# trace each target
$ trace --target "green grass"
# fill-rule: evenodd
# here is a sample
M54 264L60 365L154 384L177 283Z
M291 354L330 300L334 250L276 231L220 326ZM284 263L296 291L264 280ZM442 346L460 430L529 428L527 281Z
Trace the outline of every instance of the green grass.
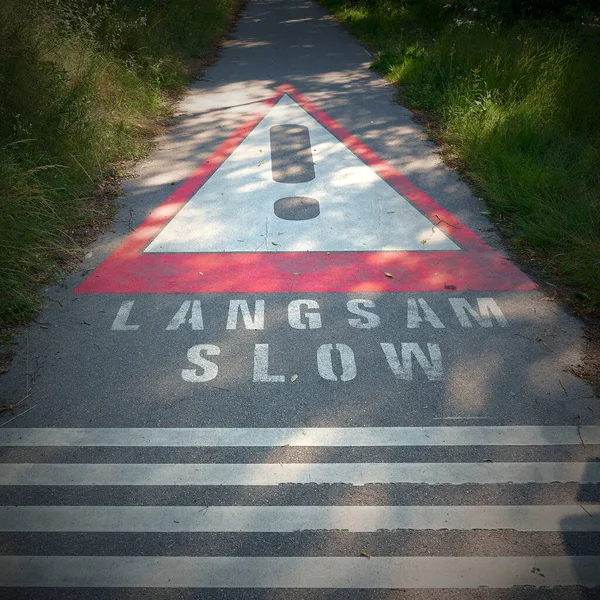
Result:
M600 311L600 117L600 18L582 10L575 20L523 20L480 8L495 3L460 1L443 10L444 1L382 1L356 5L337 0L320 1L377 55L372 67L399 85L399 100L412 108L427 112L432 121L432 132L443 145L447 156L457 162L479 195L483 196L516 252L542 272L541 280L558 283L576 308L585 312ZM479 11L468 10L479 5Z
M118 163L140 158L147 152L152 135L159 131L159 122L169 114L171 98L187 84L186 65L193 59L205 65L213 54L216 42L228 31L241 0L1 0L0 5L0 203L0 327L30 319L42 304L37 290L42 284L52 281L72 258L82 255L77 242L77 228L107 218L113 207L90 200L100 181L118 173Z

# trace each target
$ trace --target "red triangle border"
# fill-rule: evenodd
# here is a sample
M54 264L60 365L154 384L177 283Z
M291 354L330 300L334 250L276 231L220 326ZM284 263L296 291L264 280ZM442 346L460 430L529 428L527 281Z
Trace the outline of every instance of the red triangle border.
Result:
M274 95L264 101L259 112L239 127L113 252L74 289L73 294L155 294L343 292L419 292L533 290L537 286L514 265L487 244L330 117L288 84L282 84L276 88ZM285 93L289 96L389 184L422 212L448 236L462 247L462 251L384 252L296 252L171 254L143 253L144 248L227 158Z

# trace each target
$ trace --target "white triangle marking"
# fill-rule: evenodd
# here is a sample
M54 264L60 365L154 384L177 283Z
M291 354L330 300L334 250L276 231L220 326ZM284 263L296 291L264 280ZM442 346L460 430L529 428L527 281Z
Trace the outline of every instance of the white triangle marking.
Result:
M189 253L315 251L406 251L459 250L458 246L418 210L289 97L285 94L255 128L144 250L150 253ZM302 125L309 129L316 177L307 183L277 183L272 178L270 152L270 127L285 124ZM278 199L290 196L304 196L318 200L321 212L317 217L302 221L288 221L275 216L273 206Z

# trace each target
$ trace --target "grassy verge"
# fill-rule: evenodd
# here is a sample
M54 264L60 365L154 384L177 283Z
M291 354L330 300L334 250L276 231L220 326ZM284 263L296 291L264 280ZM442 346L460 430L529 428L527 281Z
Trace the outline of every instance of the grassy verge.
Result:
M98 202L98 184L118 174L120 161L136 160L146 153L150 139L169 110L169 97L187 84L186 67L191 61L205 65L214 53L216 43L228 30L243 0L3 0L0 4L0 204L0 327L29 319L40 307L39 286L55 277L79 252L77 238L79 229L106 219L112 208L112 202Z
M547 9L560 3L523 3L540 7L541 13L519 14L501 11L512 4L498 0L465 0L452 2L437 0L372 0L361 5L343 0L319 0L376 54L373 68L398 85L399 99L412 108L427 112L434 134L443 145L446 157L460 168L489 206L492 218L500 223L515 251L544 274L543 280L558 286L578 310L589 313L600 311L600 117L600 18L575 0L560 15Z

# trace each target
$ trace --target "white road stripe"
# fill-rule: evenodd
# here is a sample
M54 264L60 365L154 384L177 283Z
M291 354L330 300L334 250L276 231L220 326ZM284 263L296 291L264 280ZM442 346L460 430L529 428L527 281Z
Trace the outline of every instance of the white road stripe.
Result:
M400 483L447 484L544 483L559 482L600 483L600 462L580 463L513 462L509 463L336 463L210 464L61 464L26 463L0 464L0 485L189 485L216 486L221 485L264 486L288 483L305 484L310 483L325 484L340 483L354 485Z
M458 446L505 445L530 446L600 444L600 426L583 426L579 428L572 426L458 426L454 427L371 427L349 428L129 428L81 428L77 429L55 428L0 428L0 446L112 446L201 447L238 446L261 447L288 446Z
M363 557L171 557L9 556L0 558L0 586L79 587L220 588L474 588L482 586L493 588L508 588L515 585L542 586L561 586L582 585L588 587L600 585L600 558L596 556L550 557L374 557L370 559Z
M477 530L560 531L600 531L600 505L534 506L213 506L209 507L187 506L0 506L0 531L7 532L275 532L290 532L308 530L346 530L352 532L370 532L401 529L420 530Z

